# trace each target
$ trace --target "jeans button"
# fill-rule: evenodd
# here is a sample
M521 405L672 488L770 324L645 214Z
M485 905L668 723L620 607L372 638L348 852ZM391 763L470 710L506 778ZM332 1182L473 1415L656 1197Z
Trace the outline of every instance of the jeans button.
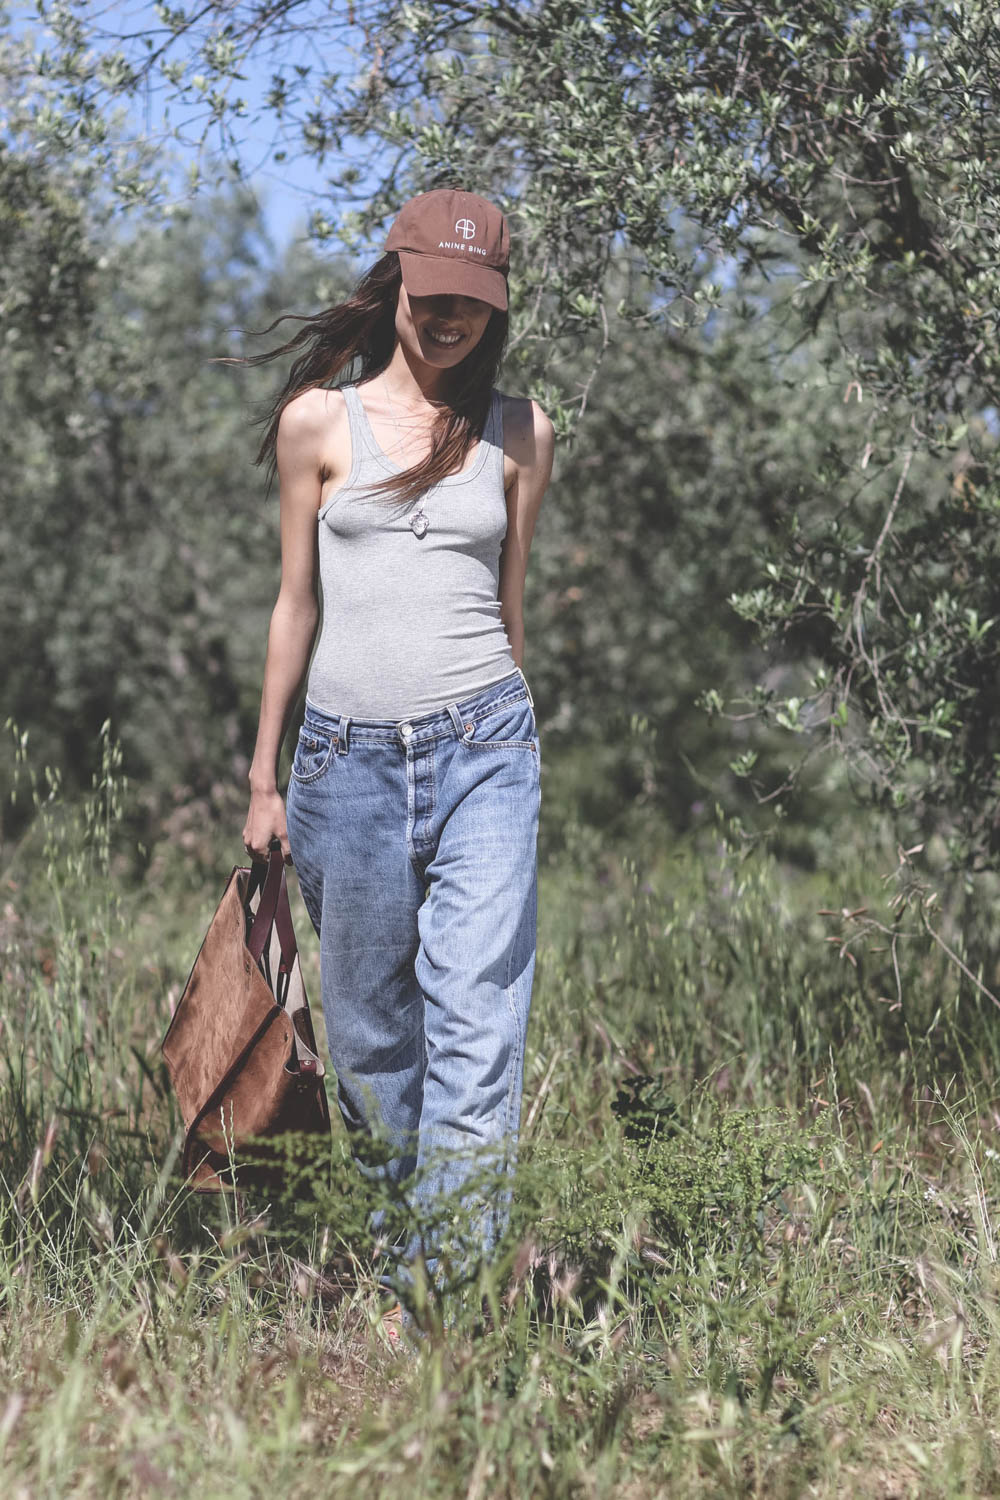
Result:
M408 738L412 732L412 724L405 722L400 727L400 731L404 738Z

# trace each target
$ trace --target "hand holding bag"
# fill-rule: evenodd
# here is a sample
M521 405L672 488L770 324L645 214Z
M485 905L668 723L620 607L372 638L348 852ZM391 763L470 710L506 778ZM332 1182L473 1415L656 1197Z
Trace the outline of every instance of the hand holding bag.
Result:
M289 1131L330 1135L330 1118L324 1083L325 1068L318 1056L291 919L283 857L280 848L272 848L268 861L233 869L160 1047L187 1127L181 1167L196 1192L216 1192L253 1185L278 1189L283 1177L281 1157L270 1141Z

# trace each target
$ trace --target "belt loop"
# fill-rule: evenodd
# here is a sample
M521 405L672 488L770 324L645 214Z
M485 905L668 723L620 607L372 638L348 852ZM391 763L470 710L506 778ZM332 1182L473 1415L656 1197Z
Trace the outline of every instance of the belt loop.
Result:
M339 754L346 754L348 751L348 728L350 721L349 716L342 715L339 722L337 752Z
M449 703L446 706L453 723L456 733L460 739L465 737L465 724L459 711L456 703Z
M525 677L522 669L519 666L517 669L525 686L530 706L534 709L534 702L530 688Z

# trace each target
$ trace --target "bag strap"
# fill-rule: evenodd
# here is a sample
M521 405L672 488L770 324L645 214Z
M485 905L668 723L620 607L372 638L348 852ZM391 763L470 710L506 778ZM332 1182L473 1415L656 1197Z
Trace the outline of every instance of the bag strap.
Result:
M258 886L262 886L260 900L253 922L247 944L255 963L259 964L269 942L272 926L276 922L284 967L290 967L297 953L297 945L292 924L283 856L280 847L270 850L266 874L263 875L263 861L255 861L252 867L245 903L249 904Z
M297 942L295 938L290 908L285 871L282 866L280 889L275 917L284 967L289 969L297 955Z

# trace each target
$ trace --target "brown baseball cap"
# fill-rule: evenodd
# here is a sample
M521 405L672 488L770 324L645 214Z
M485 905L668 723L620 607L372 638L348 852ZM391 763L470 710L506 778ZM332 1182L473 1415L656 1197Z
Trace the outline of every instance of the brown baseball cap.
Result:
M476 298L504 311L508 305L506 277L509 265L509 232L506 218L496 206L480 196L460 190L437 189L416 196L403 205L391 227L383 249L398 251L403 281L409 295L427 296L451 293Z

